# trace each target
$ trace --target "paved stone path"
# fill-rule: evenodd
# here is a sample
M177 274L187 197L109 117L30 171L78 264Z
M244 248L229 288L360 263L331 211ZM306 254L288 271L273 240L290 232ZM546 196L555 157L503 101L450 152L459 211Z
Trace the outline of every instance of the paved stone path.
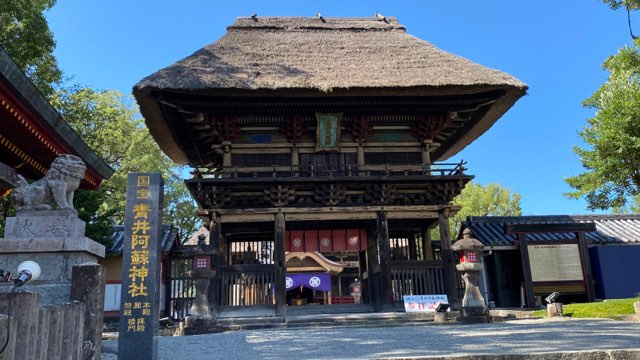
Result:
M587 350L640 349L640 323L634 322L593 319L584 320L565 318L533 319L514 320L501 323L465 325L457 324L378 327L333 327L317 328L250 330L183 337L162 337L159 341L159 360L204 359L375 359L406 358L428 356L483 354L527 354L531 353ZM105 341L105 350L113 349L116 341ZM103 353L103 359L116 359L116 355Z

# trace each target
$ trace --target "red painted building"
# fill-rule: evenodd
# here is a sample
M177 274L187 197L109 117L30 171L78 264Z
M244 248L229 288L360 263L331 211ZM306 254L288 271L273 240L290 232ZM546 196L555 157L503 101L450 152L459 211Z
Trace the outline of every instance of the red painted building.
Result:
M15 186L17 181L16 172L28 179L38 179L44 176L53 160L59 155L64 154L76 155L84 160L87 170L80 186L86 189L97 189L103 180L109 178L114 171L101 159L87 145L38 91L33 84L15 63L4 49L0 48L0 194Z

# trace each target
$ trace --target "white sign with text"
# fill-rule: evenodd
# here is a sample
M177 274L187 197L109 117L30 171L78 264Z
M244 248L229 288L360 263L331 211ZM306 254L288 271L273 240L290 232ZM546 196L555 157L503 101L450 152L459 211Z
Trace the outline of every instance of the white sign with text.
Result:
M405 311L408 312L435 312L435 309L438 303L448 303L447 295L405 295L403 296Z

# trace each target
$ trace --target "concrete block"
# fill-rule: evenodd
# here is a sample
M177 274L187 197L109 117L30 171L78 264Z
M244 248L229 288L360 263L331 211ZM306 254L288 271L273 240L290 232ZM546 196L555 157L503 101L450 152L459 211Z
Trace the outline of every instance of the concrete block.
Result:
M93 263L86 263L80 265L74 266L73 270L72 281L70 296L70 300L81 301L84 305L84 312L82 317L83 327L82 354L81 358L84 360L99 360L101 355L104 301L105 292L106 272L101 265Z
M21 334L16 339L16 345L14 355L14 360L32 360L35 356L35 350L37 342L38 317L40 302L40 298L39 294L31 292L23 292L19 291L13 294L12 305L12 315L16 321L17 327L17 334ZM11 293L0 293L0 313L7 313L8 309L8 303Z
M640 301L636 301L638 302L634 302L634 308L635 314L640 315Z
M6 315L0 313L0 349L4 345L7 338L7 322L10 322L9 330L10 336L6 348L2 354L0 354L0 360L14 360L15 345L17 336L17 323L13 317L11 319Z
M0 253L8 254L11 253L44 253L67 252L78 252L91 254L98 257L104 257L105 251L105 246L83 236L81 237L64 237L18 238L10 239L4 238L0 244Z
M16 216L7 218L4 237L7 239L22 238L38 238L49 237L53 238L74 237L83 237L85 234L85 222L79 219L75 213L67 208L63 210L52 210L44 211L40 210L24 211L19 211Z
M36 350L34 359L39 360L48 360L47 352L48 348L48 343L51 321L51 316L52 312L50 308L46 307L41 307L39 311L38 321L39 327L39 335L36 347Z
M4 269L8 269L14 273L21 262L28 260L32 260L38 263L42 270L41 276L38 280L27 283L24 288L31 291L41 293L41 305L53 305L68 302L69 298L74 266L82 264L92 263L97 265L97 256L90 253L77 251L73 252L35 253L4 253L0 249L0 264L2 264ZM0 292L8 292L12 286L11 284L0 284ZM6 241L0 240L0 246Z
M50 319L50 326L47 347L47 355L49 359L60 359L61 357L63 335L64 319L64 306L60 304L47 307L51 310Z
M64 323L63 330L63 335L60 352L62 356L61 359L69 360L73 359L72 355L74 347L74 335L76 324L76 318L74 312L74 305L70 303L62 304L62 316Z

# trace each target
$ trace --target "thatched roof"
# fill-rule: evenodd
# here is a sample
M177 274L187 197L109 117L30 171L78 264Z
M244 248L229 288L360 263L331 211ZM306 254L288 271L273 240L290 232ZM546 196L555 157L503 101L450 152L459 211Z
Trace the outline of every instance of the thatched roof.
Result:
M477 93L499 89L506 91L502 101L472 133L464 142L465 146L487 129L526 92L527 86L509 74L485 67L439 49L427 42L406 33L404 28L395 18L328 18L323 20L316 18L238 18L223 37L182 60L147 77L134 86L134 92L150 129L165 151L176 160L181 158L178 145L165 143L171 140L168 126L160 121L163 116L151 93L156 90L221 95L240 92L272 95L285 94L295 91L306 96L349 96L355 92L374 96L381 90L386 95L453 95ZM445 157L461 150L462 146Z

